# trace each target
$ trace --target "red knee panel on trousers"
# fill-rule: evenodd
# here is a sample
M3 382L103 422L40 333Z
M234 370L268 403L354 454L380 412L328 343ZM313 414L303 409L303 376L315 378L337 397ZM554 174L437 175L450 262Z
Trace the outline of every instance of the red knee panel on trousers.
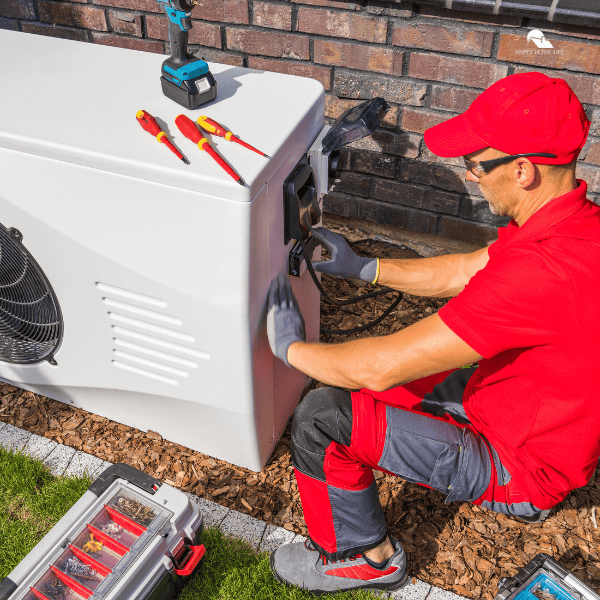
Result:
M324 470L327 484L335 487L339 489L352 490L363 490L369 487L373 480L372 470L359 462L355 456L351 447L347 447L332 440L326 451L324 462Z
M302 501L302 505L305 522L313 540L322 547L332 553L337 551L337 547L331 547L327 540L333 540L335 545L336 537L331 507L328 494L327 484L304 474L296 469L294 469L295 474Z

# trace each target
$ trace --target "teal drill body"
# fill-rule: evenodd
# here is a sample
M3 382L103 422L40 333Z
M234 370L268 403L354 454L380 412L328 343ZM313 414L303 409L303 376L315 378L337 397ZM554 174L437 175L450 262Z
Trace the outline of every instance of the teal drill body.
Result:
M189 31L192 27L191 12L195 2L187 0L157 0L165 11L169 20L169 31L171 50L171 56L163 62L161 73L161 83L164 94L179 104L189 109L193 109L214 99L217 92L217 86L206 62L189 54L187 50Z

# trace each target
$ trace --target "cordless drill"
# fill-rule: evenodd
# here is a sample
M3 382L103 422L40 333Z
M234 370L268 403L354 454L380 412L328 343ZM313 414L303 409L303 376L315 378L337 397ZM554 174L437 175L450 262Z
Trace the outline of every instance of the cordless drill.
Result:
M189 54L187 50L189 31L192 27L191 18L191 12L196 0L156 0L164 9L170 22L169 31L171 50L171 56L163 62L161 72L161 82L163 93L168 97L188 109L193 109L214 99L217 93L216 81L210 72L206 62Z

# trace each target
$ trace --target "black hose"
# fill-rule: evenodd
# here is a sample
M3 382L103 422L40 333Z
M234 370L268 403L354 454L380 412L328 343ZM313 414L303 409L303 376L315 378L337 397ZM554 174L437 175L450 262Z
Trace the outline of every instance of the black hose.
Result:
M397 297L387 309L378 318L367 324L362 326L349 329L334 330L320 329L321 333L335 335L340 335L358 333L369 329L380 323L384 318L388 316L391 312L401 301L403 297L402 293L391 288L385 288L354 297L344 300L335 300L329 296L322 286L315 272L305 244L304 239L300 238L300 242L309 272L313 281L327 302L338 307L350 305L362 300L391 293L398 293Z

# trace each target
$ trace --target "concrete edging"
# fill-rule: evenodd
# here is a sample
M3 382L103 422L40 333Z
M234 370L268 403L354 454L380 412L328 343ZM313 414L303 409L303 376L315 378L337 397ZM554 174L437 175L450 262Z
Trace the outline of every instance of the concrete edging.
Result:
M80 476L87 475L93 478L98 476L101 472L112 464L99 458L21 429L9 424L0 422L0 447L22 452L30 457L40 459L54 476ZM267 524L253 517L238 512L192 494L185 494L200 507L206 527L218 526L224 534L245 540L255 551L271 552L283 544L302 541L306 538L283 528ZM421 581L417 579L416 584L410 583L401 590L380 596L400 600L468 600L463 597Z

